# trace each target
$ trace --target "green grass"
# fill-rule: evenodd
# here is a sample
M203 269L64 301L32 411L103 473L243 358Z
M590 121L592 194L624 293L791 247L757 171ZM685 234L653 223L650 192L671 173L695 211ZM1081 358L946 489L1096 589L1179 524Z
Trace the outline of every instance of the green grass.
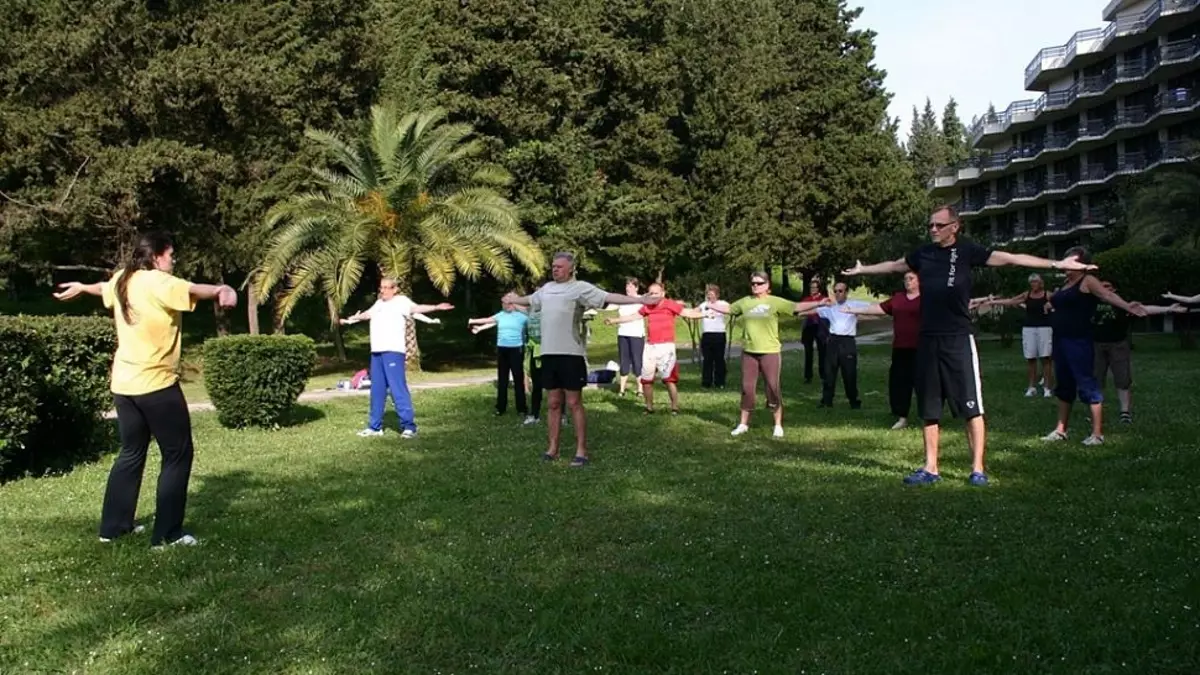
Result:
M866 349L861 360L865 410L816 410L817 388L800 384L797 357L785 358L786 440L771 441L765 412L747 437L730 439L738 395L698 391L695 370L685 373L682 416L649 418L609 392L587 392L594 464L583 471L538 463L545 428L519 428L514 417L492 418L488 387L416 393L420 439L357 439L366 400L344 399L298 409L302 424L272 432L222 430L209 413L194 417L197 452L187 520L204 545L190 550L150 551L144 535L104 547L94 540L108 460L64 475L0 485L0 673L471 673L1194 673L1200 660L1200 538L1198 353L1177 351L1175 339L1139 339L1136 353L1137 421L1134 427L1109 426L1107 446L1080 447L1081 412L1072 442L1048 446L1035 440L1053 425L1052 403L1023 397L1023 363L1016 348L983 347L993 487L978 491L963 483L970 466L958 424L944 434L943 484L907 490L898 479L921 461L919 431L889 432L885 399L886 347ZM144 482L141 514L152 516L155 468Z

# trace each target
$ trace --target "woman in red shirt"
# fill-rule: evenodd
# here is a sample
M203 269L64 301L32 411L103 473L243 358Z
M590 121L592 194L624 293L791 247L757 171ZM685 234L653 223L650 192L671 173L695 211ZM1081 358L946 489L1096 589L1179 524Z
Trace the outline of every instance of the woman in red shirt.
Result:
M892 412L898 419L891 429L896 430L906 428L915 384L916 356L920 323L920 290L918 277L915 272L909 271L904 274L904 291L898 292L884 302L862 309L842 308L843 312L867 316L892 316L894 320L892 357L889 373L889 401Z

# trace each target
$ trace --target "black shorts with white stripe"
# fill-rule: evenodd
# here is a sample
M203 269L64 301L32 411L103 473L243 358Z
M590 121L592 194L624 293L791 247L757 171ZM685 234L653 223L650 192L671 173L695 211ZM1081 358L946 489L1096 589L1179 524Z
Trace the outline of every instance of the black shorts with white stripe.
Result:
M955 417L967 420L984 414L981 379L977 352L974 337L970 335L922 335L917 349L915 385L919 415L927 422L936 422L940 420L944 402L948 404L951 412Z

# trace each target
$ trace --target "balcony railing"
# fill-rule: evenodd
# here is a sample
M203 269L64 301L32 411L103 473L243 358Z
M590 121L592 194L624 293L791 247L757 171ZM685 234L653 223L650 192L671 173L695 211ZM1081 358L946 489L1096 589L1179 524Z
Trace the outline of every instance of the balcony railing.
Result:
M1008 207L1018 201L1036 199L1050 192L1067 192L1084 183L1096 184L1106 182L1118 175L1148 170L1160 164L1180 161L1189 157L1188 143L1179 139L1160 146L1155 144L1145 152L1129 152L1112 162L1086 164L1078 175L1068 174L1049 174L1046 179L1022 184L1019 188L1010 191L984 195L973 199L963 199L960 211L963 216L976 215L988 209Z
M1163 65L1191 60L1200 54L1200 38L1190 38L1169 43L1152 53L1150 57L1138 61L1121 63L1097 75L1086 77L1068 88L1047 92L1038 98L1013 102L1002 112L983 116L968 128L967 135L974 146L990 127L999 127L994 133L1001 133L1011 125L1016 117L1022 115L1039 116L1044 110L1054 110L1068 107L1082 96L1100 96L1118 82L1136 81L1145 77ZM1186 0L1197 4L1200 0Z
M1103 28L1089 29L1075 33L1065 45L1046 48L1039 51L1025 69L1025 82L1027 87L1031 85L1043 71L1063 68L1072 61L1079 52L1079 44L1090 44L1093 48L1087 52L1104 51L1115 37L1143 32L1161 16L1186 12L1200 4L1200 0L1158 0L1139 14L1132 16L1120 17Z
M984 172L1005 169L1014 162L1038 159L1045 152L1068 149L1079 141L1100 140L1118 128L1141 126L1153 121L1158 115L1192 109L1200 105L1200 90L1178 88L1157 94L1149 105L1131 106L1112 117L1099 120L1088 120L1074 131L1048 133L1042 142L1034 141L1003 152L972 157L952 167L944 167L938 171L937 176L943 178L956 178L960 169L977 168Z

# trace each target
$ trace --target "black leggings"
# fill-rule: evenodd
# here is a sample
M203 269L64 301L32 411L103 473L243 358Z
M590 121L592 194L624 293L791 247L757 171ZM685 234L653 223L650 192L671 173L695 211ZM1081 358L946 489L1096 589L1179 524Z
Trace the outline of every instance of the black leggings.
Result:
M889 377L889 399L891 411L897 417L908 418L916 380L916 348L899 348L893 347Z
M501 414L506 413L508 401L508 385L510 373L516 395L516 406L518 413L523 415L527 413L524 374L524 349L520 347L497 347L497 382L496 411Z
M726 334L722 332L704 332L701 337L700 346L702 357L702 387L707 388L715 386L723 388L726 384L727 366L725 359L726 341Z
M156 512L151 545L170 543L181 537L194 451L188 406L179 385L175 384L170 387L144 395L128 396L114 394L120 436L121 450L110 471L102 509L100 536L111 539L132 531L151 436L158 442L162 459L157 488Z

